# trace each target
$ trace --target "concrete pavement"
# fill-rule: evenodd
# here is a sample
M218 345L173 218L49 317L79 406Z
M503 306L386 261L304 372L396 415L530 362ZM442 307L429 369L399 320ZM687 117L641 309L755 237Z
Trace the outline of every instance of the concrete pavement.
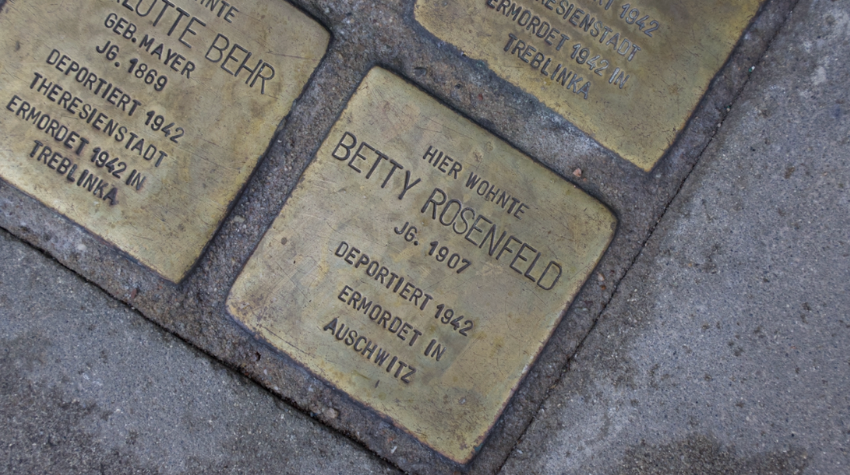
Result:
M850 200L846 191L850 183L850 96L844 84L849 76L850 6L841 0L801 1L752 73L743 93L728 105L731 110L633 264L622 262L624 277L594 274L592 291L611 300L566 367L504 465L501 473L850 473L850 239ZM0 472L12 473L394 473L397 469L323 423L333 424L338 409L323 407L319 422L156 325L27 244L5 233L0 236L0 444ZM532 151L539 146L509 137Z
M396 473L392 468L341 435L328 430L247 379L166 332L47 257L0 230L0 429L0 473L146 473L169 474L192 473L272 473L303 474Z
M849 75L850 10L845 2L802 1L757 68L733 110L629 272L595 328L590 333L506 465L505 474L552 473L718 473L831 474L850 473L850 198L850 95L844 85Z

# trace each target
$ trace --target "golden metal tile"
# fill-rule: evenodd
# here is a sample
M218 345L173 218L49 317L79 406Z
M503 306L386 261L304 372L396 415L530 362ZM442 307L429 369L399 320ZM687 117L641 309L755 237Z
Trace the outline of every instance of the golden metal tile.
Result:
M236 6L223 2L141 0L40 2L19 0L7 2L0 15L0 135L0 174L2 178L106 240L171 281L179 281L197 259L266 148L280 119L286 114L320 60L329 42L329 32L292 6L282 1L240 0Z
M370 406L446 457L463 464L471 458L613 237L616 220L609 210L595 199L393 74L375 67L364 80L236 282L227 300L227 311L251 331L363 404Z
M764 0L681 1L643 0L638 3L625 0L584 0L574 3L568 0L416 0L415 20L439 38L458 47L470 58L486 61L494 72L537 98L605 146L648 172L671 145L760 6Z

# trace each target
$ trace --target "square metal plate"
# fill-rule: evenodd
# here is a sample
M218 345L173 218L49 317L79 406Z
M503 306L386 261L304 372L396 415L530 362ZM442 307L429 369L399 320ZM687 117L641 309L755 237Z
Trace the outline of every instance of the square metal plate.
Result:
M227 300L227 311L250 331L358 401L370 407L449 459L463 464L471 459L613 237L617 220L602 203L392 73L375 67L364 79L283 208L236 281Z
M573 123L600 143L645 171L649 171L664 154L684 127L714 77L757 12L763 0L682 1L644 0L640 2L606 0L575 2L564 0L416 0L415 19L437 37L460 48L470 58L485 61L495 73L529 93Z
M242 0L237 7L224 2L167 2L152 0L38 2L31 0L9 0L0 13L0 135L0 177L109 242L169 280L177 282L188 272L221 222L235 196L247 180L275 130L323 56L330 34L314 21L284 1Z

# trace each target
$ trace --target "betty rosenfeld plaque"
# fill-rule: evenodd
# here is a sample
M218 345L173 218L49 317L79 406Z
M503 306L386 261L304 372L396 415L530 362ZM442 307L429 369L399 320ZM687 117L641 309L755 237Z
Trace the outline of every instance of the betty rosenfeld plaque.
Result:
M232 288L227 303L228 312L252 332L344 392L383 415L444 456L458 463L469 462L613 237L617 220L604 205L515 149L390 72L376 67L367 75Z
M288 111L326 50L330 33L291 5L279 0L198 1L184 0L51 1L8 0L0 14L0 177L109 242L169 280L178 282L194 264L267 146L278 123Z
M495 73L533 95L605 146L647 172L664 154L684 127L715 75L722 66L764 0L677 1L655 0L586 0L575 2L562 0L416 0L415 17L420 24L439 38L456 46L471 58L486 61Z

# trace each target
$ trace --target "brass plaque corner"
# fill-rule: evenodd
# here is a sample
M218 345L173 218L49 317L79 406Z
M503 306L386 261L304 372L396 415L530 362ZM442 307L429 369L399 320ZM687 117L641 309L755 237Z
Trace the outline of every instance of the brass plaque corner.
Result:
M469 57L486 61L495 73L536 97L603 145L645 171L650 171L673 143L764 0L681 1L649 0L578 0L415 0L415 18L425 28L441 39L457 46Z
M381 413L431 448L458 463L469 462L613 237L616 219L606 207L570 183L392 73L376 67L368 73L230 291L227 312L253 332L353 398Z
M196 261L267 146L280 118L284 117L323 56L331 37L324 28L285 1L240 0L238 7L224 2L137 0L119 2L60 0L47 3L31 0L9 0L0 13L0 135L0 177L119 248L172 282L180 281Z

